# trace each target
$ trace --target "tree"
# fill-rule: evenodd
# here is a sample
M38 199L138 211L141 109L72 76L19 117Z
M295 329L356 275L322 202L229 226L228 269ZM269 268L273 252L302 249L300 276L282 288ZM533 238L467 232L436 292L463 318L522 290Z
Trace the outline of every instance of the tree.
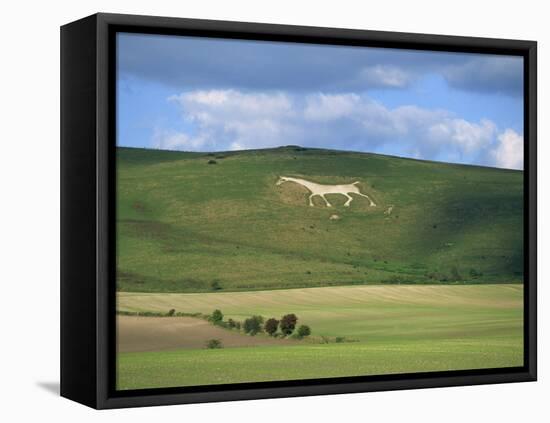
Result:
M218 309L215 309L217 310L214 310L210 317L210 319L214 324L218 324L219 323L223 320L223 316L222 312Z
M298 329L297 334L298 332L299 337L305 337L310 335L311 334L311 330L309 326L305 325L301 325Z
M263 318L260 316L253 316L251 317L246 319L243 324L243 328L245 332L251 335L254 335L261 331L261 326L263 322Z
M175 309L170 309L167 314L169 316L174 316L174 315L176 311Z
M279 322L278 320L274 318L269 318L265 323L264 328L265 332L272 336L274 335L278 328Z
M294 314L287 314L281 318L280 325L281 332L285 335L290 335L294 330L298 319L296 315Z
M221 290L222 288L219 282L220 281L215 280L213 281L212 281L210 285L212 290L214 291Z

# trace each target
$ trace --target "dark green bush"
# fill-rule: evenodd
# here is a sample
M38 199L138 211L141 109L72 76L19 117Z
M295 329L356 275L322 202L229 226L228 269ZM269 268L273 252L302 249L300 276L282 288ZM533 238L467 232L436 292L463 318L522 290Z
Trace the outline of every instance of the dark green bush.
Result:
M259 316L253 316L251 317L246 319L243 324L243 328L246 334L255 335L262 330L263 317Z
M217 339L211 339L206 342L206 348L209 349L219 349L223 348L223 344L222 344L221 340Z
M172 315L173 317L176 311L175 309L170 309L167 314L167 315L171 317Z
M305 325L301 325L298 329L297 332L298 336L302 338L305 337L309 336L311 334L311 330L309 326Z
M210 317L210 320L215 324L221 323L223 319L223 315L222 313L219 309L215 309L217 310L214 310Z

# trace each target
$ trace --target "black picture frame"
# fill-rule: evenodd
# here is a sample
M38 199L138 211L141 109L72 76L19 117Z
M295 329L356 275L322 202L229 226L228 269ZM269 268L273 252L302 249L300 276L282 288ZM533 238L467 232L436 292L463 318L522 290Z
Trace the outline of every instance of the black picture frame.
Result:
M525 41L326 28L125 15L99 13L68 24L61 28L61 395L96 409L344 393L531 381L537 378L536 266L537 230L536 212L537 46L535 41ZM459 52L515 55L524 57L524 233L525 247L524 324L524 366L515 368L435 372L295 381L251 383L215 386L118 391L114 390L115 364L115 233L114 228L115 194L115 36L116 32L186 35L241 39Z

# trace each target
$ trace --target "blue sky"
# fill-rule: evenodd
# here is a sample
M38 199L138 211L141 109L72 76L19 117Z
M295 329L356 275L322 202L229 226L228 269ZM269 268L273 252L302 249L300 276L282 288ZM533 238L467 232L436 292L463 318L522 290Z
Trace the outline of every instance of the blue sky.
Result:
M222 151L295 145L388 154L422 159L519 169L523 169L523 63L520 57L371 48L136 34L118 34L117 44L117 145L122 146L191 151Z

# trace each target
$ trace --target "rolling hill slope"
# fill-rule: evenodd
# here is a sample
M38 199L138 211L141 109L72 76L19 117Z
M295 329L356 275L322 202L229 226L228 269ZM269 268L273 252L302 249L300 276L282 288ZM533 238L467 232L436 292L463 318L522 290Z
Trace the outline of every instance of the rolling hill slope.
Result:
M506 283L523 281L523 172L421 161L378 155L302 148L291 146L275 149L211 154L174 152L123 148L117 148L117 249L117 286L120 291L149 292L195 292L291 288L335 285L419 283L441 284L454 283ZM280 175L292 176L326 184L359 182L358 187L376 201L377 207L370 207L367 199L355 195L350 207L343 207L346 197L339 195L326 196L335 207L327 208L321 198L314 198L315 207L308 206L308 193L305 188L290 182L275 186Z

